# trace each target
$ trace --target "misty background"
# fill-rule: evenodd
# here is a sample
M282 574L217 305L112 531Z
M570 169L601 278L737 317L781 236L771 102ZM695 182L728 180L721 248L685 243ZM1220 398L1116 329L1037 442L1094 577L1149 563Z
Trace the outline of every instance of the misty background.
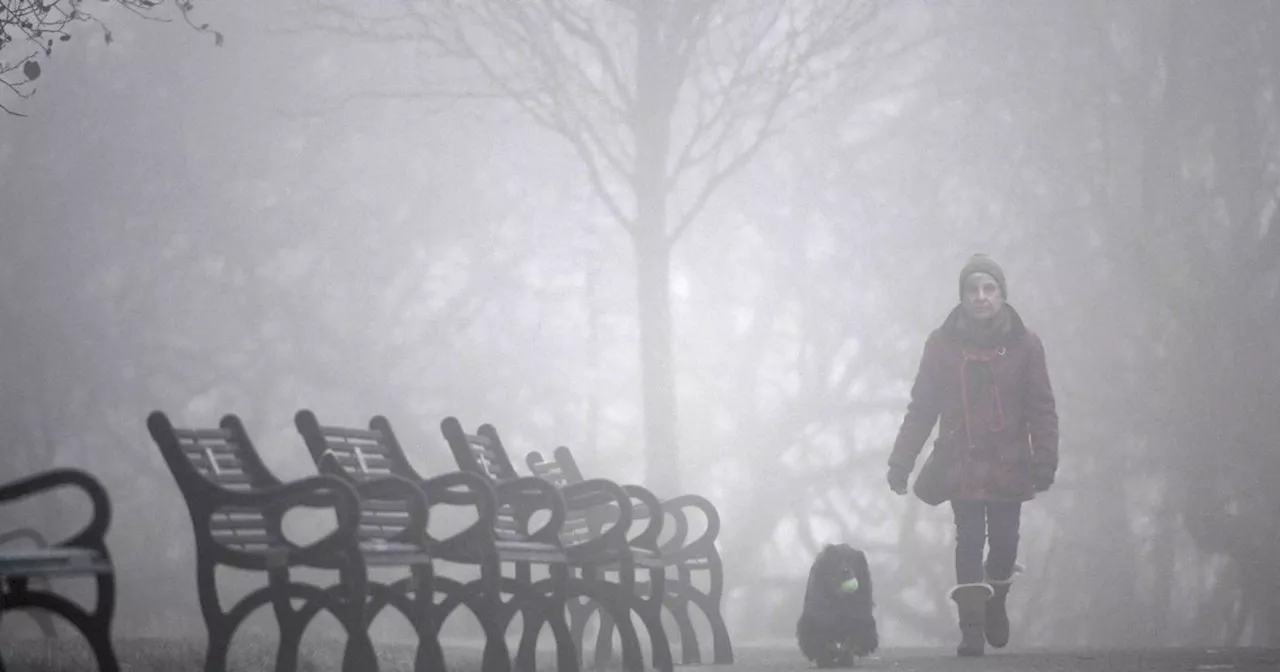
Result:
M809 563L823 543L844 540L869 552L886 645L943 644L953 638L951 513L888 492L885 463L925 338L957 300L957 271L971 252L988 251L1007 269L1010 301L1044 340L1061 419L1061 466L1055 488L1025 507L1020 561L1028 567L1009 601L1020 644L1049 646L1280 645L1280 413L1280 161L1280 2L898 0L848 26L772 117L768 100L728 96L726 160L660 191L670 232L696 210L662 259L669 310L670 384L645 381L642 356L662 358L661 345L642 349L643 292L644 234L629 232L610 205L632 213L641 202L623 170L596 176L588 160L646 151L625 134L581 150L571 132L615 114L567 83L559 118L499 89L465 58L440 51L400 7L437 4L381 1L356 11L337 2L224 0L195 10L227 38L221 47L179 21L148 21L116 6L95 10L115 39L85 24L53 52L30 100L3 99L26 118L0 114L0 482L54 466L84 467L105 481L116 508L109 543L119 569L118 634L201 635L188 512L143 425L150 409L166 410L181 425L214 425L222 413L240 414L272 469L291 479L313 471L291 416L305 406L327 423L359 425L385 414L427 474L454 468L437 425L444 416L496 424L514 455L570 445L587 473L705 495L719 507L728 586L723 609L736 643L791 638ZM0 510L0 526L74 527L79 503L72 496ZM585 3L613 49L637 49L639 31L625 3ZM728 18L704 24L707 82L731 67L709 56L740 53ZM749 22L784 4L802 16L823 1L732 0ZM694 70L672 114L677 129L698 127L697 87ZM645 400L660 406L666 389L674 408L647 431L671 431L670 441L646 442ZM477 32L478 50L497 48L504 32ZM583 81L609 81L584 52ZM726 173L698 209L698 192L718 171Z

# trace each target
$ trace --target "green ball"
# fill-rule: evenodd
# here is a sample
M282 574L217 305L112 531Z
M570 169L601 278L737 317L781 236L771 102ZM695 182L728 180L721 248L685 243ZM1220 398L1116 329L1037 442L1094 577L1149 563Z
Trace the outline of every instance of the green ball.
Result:
M840 590L845 593L851 593L856 592L859 586L857 578L851 578L840 583Z

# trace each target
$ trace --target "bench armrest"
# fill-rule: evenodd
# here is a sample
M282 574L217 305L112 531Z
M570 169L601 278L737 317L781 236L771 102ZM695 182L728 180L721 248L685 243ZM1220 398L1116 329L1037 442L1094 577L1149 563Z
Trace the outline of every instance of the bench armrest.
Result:
M29 528L19 528L0 533L0 546L11 543L16 540L28 540L35 548L44 548L49 545L43 536L37 530Z
M423 489L409 479L395 475L386 475L355 483L354 486L361 501L372 500L393 501L403 504L409 517L403 532L393 537L388 541L408 543L424 548L426 547L426 534L429 518L429 501Z
M611 512L616 513L614 519L607 522L599 532L597 537L588 542L608 547L628 543L626 538L632 523L632 510L631 497L623 487L610 480L597 478L584 480L564 486L560 491L568 507L575 511L587 511L598 506L608 506Z
M257 509L267 519L269 528L281 529L283 516L290 510L297 507L330 508L335 512L337 527L327 535L309 544L303 545L294 544L280 535L280 539L288 547L281 552L281 564L323 564L333 553L357 549L360 517L360 499L354 487L336 476L319 475L247 492L222 490L209 502L208 515L223 507ZM267 554L226 548L226 552L243 557L263 557ZM217 541L213 541L209 521L205 518L204 530L197 533L208 536L209 541L220 546Z
M660 549L664 556L670 554L675 556L687 550L696 551L705 545L713 545L720 531L720 518L714 505L703 496L692 494L685 494L674 497L662 502L662 511L676 519L678 533L663 544ZM706 520L706 528L700 536L690 541L685 540L688 530L688 519L685 512L688 508L700 511Z
M499 506L507 505L512 507L522 527L526 527L531 516L540 511L549 511L550 517L546 523L536 530L523 530L530 540L558 544L559 539L558 535L565 521L567 513L566 503L559 490L551 483L535 477L521 477L493 484Z
M496 495L488 479L470 472L456 471L424 479L421 483L431 506L443 504L455 506L474 506L477 511L477 521L466 528L443 539L436 539L427 534L427 541L432 544L447 545L453 543L460 543L477 535L491 538L498 507Z
M653 550L657 550L659 545L659 538L665 523L665 518L662 514L662 505L656 496L648 489L638 485L622 485L623 491L639 504L632 504L632 520L641 520L647 518L648 522L639 534L630 539L630 544L637 547Z
M0 504L65 486L77 487L86 493L92 503L92 518L86 526L67 540L53 545L58 546L77 546L98 549L104 549L105 536L112 517L112 509L109 496L98 480L88 473L79 469L59 468L37 474L0 486Z

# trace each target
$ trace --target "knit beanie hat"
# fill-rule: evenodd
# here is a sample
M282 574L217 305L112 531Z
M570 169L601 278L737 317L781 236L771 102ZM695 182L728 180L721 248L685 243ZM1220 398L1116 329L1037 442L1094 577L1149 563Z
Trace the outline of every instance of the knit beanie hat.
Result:
M1008 292L1004 273L1000 265L989 256L983 253L973 254L961 270L959 275L960 295L962 300L964 293L964 283L969 275L980 272L988 274L993 277L999 286L1003 297L1008 299Z

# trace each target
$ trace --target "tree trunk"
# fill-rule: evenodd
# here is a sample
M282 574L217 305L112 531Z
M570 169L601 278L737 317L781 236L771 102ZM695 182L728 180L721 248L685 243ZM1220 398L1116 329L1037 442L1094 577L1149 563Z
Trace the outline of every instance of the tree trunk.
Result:
M646 472L645 485L657 492L673 495L680 491L680 458L676 440L676 425L675 380L673 363L669 249L662 237L640 235L636 241L637 286L640 332L641 366Z
M635 116L632 120L636 150L633 180L636 214L632 235L636 264L646 471L644 485L656 491L673 494L680 491L680 458L677 442L676 394L673 355L670 286L670 243L667 233L666 209L667 203L666 167L669 151L673 94L660 39L658 3L639 3L637 11L637 65Z

